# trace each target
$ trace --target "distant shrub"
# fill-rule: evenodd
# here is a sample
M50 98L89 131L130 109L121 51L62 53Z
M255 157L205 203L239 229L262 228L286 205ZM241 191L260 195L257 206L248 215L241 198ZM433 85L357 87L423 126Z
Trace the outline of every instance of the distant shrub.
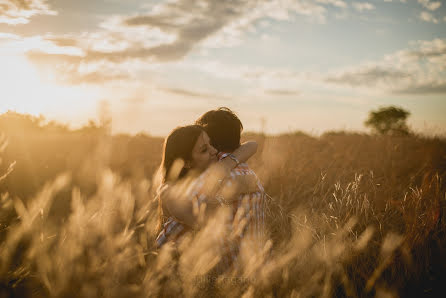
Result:
M365 125L372 128L373 131L379 134L398 135L409 135L409 129L407 125L406 120L410 113L402 108L391 106L387 107L382 107L375 111L371 111L368 118L365 122Z
M363 136L366 134L354 131L335 130L325 131L321 136L321 138L328 137L338 137L347 136L351 137L358 136Z

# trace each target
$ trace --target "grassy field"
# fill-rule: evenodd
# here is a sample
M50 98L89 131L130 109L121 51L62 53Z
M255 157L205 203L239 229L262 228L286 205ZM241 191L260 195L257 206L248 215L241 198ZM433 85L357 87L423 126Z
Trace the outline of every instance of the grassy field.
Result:
M262 181L268 194L267 223L270 239L261 253L242 252L242 269L218 277L210 273L219 257L215 249L215 235L219 236L218 221L212 221L181 246L179 257L168 247L159 252L154 249L157 204L153 200L154 185L152 179L161 158L162 139L144 135L130 136L125 135L109 136L106 130L96 126L74 131L55 124L42 125L37 119L16 115L0 118L0 130L6 134L1 141L0 194L0 297L87 297L208 296L211 292L217 296L326 297L338 296L379 297L418 296L436 297L444 293L446 266L446 206L446 140L420 136L390 137L341 132L333 132L314 137L299 133L277 136L245 134L244 139L256 139L260 144L258 153L248 162Z

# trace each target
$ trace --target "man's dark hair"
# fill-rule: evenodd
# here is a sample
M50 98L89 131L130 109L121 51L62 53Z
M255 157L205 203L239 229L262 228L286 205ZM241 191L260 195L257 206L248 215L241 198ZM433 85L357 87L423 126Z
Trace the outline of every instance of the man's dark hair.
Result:
M210 138L212 146L214 146L218 151L231 152L238 148L240 145L240 141L241 131L243 130L243 126L239 118L229 108L223 107L217 108L219 109L208 111L197 120L196 119L196 124L203 126Z

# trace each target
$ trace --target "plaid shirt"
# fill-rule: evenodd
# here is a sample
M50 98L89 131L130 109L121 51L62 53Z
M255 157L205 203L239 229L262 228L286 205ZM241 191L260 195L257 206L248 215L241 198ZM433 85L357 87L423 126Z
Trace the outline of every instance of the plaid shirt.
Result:
M229 267L237 261L240 247L243 237L253 241L252 243L258 248L262 248L262 240L265 236L265 201L266 197L264 189L260 181L253 170L245 163L241 163L232 169L228 178L224 180L222 189L230 187L237 182L237 176L244 176L255 179L257 186L257 190L253 192L243 192L229 204L231 208L230 216L227 222L229 233L240 229L241 232L234 237L230 240L222 238L221 243L224 248L222 263L223 270ZM220 152L217 159L221 160L228 156L229 153Z
M229 203L223 198L216 196L222 205L226 205L230 208L229 217L226 222L227 230L228 235L220 240L222 251L222 261L221 268L227 268L236 262L242 238L250 238L256 245L260 246L265 235L265 193L262 185L253 170L245 163L241 163L232 170L227 178L222 181L221 189L228 189L237 183L237 176L243 176L256 180L257 190L253 192L241 192L237 198L231 198ZM171 216L170 216L165 223L161 231L156 240L158 248L168 241L177 241L190 229ZM199 210L201 205L208 200L208 196L205 191L205 184L208 172L206 171L198 177L191 186L186 189L186 196L192 200L194 205L194 210ZM218 156L219 162L230 154L229 153L220 152ZM160 195L168 187L161 188ZM232 233L237 230L239 233Z
M237 183L237 176L245 176L254 179L257 187L256 191L242 191L238 197L233 200L228 204L232 207L231 222L236 221L238 223L243 215L247 220L247 224L241 235L241 236L264 237L264 212L265 194L263 186L253 170L245 163L241 163L231 170L228 178L223 181L222 189L229 188ZM228 156L230 153L218 153L218 159L221 160Z

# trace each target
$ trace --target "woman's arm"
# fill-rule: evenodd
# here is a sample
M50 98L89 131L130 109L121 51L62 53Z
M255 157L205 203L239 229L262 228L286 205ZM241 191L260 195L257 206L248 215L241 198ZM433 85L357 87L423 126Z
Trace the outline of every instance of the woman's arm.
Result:
M172 216L178 221L190 227L195 228L197 224L197 217L194 211L194 203L191 198L187 198L184 193L182 182L178 184L170 187L162 193L161 197L162 205L168 212Z
M230 171L238 165L237 160L241 163L245 162L252 156L256 153L258 147L258 143L255 141L249 141L244 143L231 154L237 159L235 160L231 158L224 158L224 159L220 161L221 166L223 166L226 171L225 172L229 173Z
M215 205L220 203L214 198L220 186L221 181L228 176L232 169L238 165L236 160L229 158L225 158L210 167L203 175L193 180L189 179L185 181L177 183L164 192L161 198L164 206L174 218L192 228L197 227L199 214L200 210L196 210L205 204L198 203L196 193L200 194L207 198L205 210L208 211L204 214L207 215L215 210ZM253 141L249 141L244 143L232 153L239 162L245 162L256 153L258 146L257 142ZM191 183L195 183L197 187L190 187Z
M178 182L167 189L161 194L160 198L163 206L174 219L194 229L199 227L202 223L208 219L210 214L212 214L216 211L216 207L221 205L215 198L215 193L210 193L209 175L205 175L194 179L188 179Z

